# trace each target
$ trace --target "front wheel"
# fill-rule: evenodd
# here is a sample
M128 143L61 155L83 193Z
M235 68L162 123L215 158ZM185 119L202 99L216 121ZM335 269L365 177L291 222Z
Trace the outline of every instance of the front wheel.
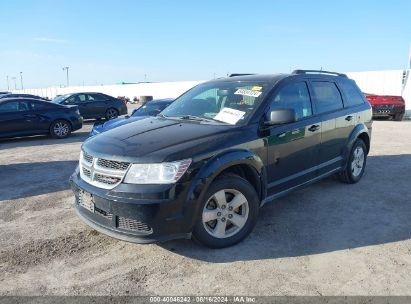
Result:
M71 132L71 126L69 122L65 120L59 120L54 122L53 122L50 128L50 133L52 137L61 139L67 137Z
M353 146L348 159L348 162L344 171L340 175L341 180L346 183L352 184L356 183L360 180L364 173L366 164L367 156L367 149L363 140L357 139Z
M231 246L241 241L249 235L257 222L259 207L259 201L257 193L251 184L241 177L234 175L228 175L217 179L212 183L206 194L201 206L201 213L195 226L193 232L194 238L204 245L211 248L222 248Z

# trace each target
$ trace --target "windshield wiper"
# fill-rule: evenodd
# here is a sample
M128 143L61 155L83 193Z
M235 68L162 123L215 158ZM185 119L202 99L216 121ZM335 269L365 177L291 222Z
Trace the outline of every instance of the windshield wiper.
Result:
M224 125L224 122L211 118L206 118L193 115L189 115L173 116L166 116L162 114L160 114L156 115L164 118L173 119L189 120L196 121L212 122L223 123Z
M177 118L179 118L185 120L203 121L210 122L218 122L222 123L221 122L211 118L205 118L197 116L191 115L184 115Z

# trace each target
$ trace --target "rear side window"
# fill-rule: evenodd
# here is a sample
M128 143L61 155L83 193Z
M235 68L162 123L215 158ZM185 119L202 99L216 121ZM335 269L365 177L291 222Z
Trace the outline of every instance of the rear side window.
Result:
M88 100L91 101L100 101L105 99L99 94L88 94Z
M11 101L13 102L4 103L0 104L0 112L16 112L29 111L29 106L27 102L23 101Z
M310 96L305 82L298 82L296 83L289 84L280 89L280 91L275 95L273 100L271 101L270 110L279 109L294 109L298 120L312 115L312 110Z
M343 103L342 99L341 94L334 82L316 81L312 82L313 95L315 100L316 106L318 113L323 113L338 110L343 108Z
M344 92L346 97L344 101L345 106L348 107L363 104L364 102L363 98L357 87L353 81L341 81L340 86Z
M31 106L33 110L37 110L44 109L48 108L48 104L36 102L31 102Z

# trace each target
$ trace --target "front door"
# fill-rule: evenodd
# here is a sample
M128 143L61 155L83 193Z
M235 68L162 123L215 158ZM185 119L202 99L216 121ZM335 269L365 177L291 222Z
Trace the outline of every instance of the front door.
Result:
M304 80L300 82L293 82L284 84L272 98L270 104L270 110L291 108L295 110L296 114L296 121L289 124L273 126L268 130L269 134L267 138L268 155L268 166L267 170L268 184L268 196L274 195L298 185L302 184L316 176L316 166L318 163L318 157L321 135L321 121L319 117L313 115L311 100L307 84Z

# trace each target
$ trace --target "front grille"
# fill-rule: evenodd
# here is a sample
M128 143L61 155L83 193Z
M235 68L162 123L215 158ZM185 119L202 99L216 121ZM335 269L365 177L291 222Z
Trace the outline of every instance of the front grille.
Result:
M99 158L97 162L97 165L101 167L110 169L123 171L128 169L130 163L126 162L113 161Z
M124 229L127 230L142 232L151 233L152 231L151 227L144 223L137 220L127 218L123 217L119 217L118 220L118 228Z
M91 164L93 161L93 157L85 152L83 150L83 157L85 161Z
M91 177L91 171L84 167L82 167L82 170L83 174L89 178Z
M121 180L121 178L108 176L96 173L94 176L94 180L98 182L103 183L109 185L113 185L119 183Z
M120 183L124 177L131 163L110 160L101 158L98 158L91 155L84 151L82 151L80 158L80 177L88 183L100 188L107 189L112 189Z

